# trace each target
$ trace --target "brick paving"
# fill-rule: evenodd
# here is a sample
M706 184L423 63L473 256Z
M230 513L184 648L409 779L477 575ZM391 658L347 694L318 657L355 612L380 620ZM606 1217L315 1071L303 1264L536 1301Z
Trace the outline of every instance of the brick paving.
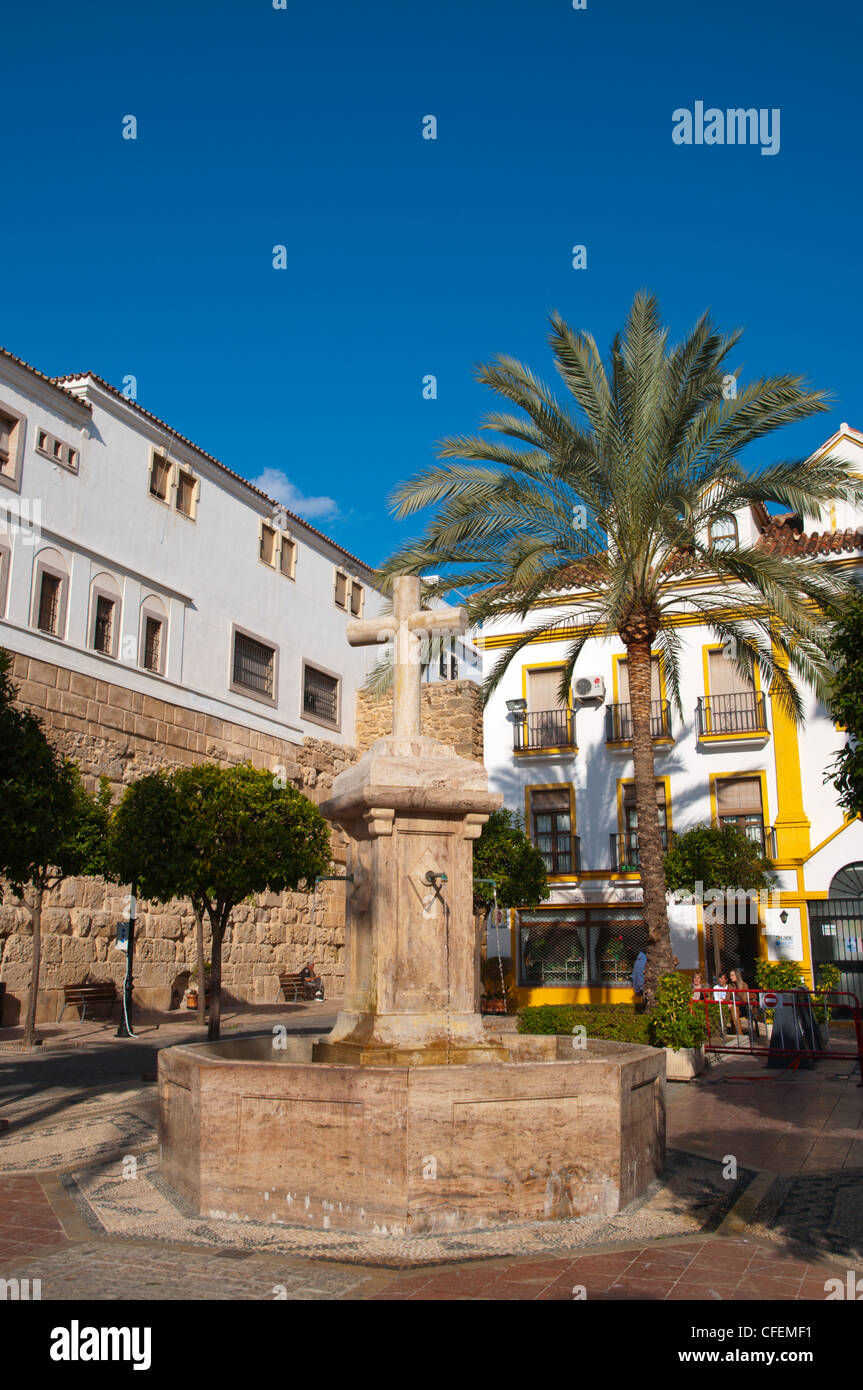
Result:
M98 1233L89 1227L57 1175L27 1172L0 1178L0 1278L41 1279L43 1299L112 1300L214 1300L573 1301L575 1291L594 1301L824 1301L826 1280L853 1270L863 1277L863 1094L851 1063L828 1063L809 1073L766 1073L760 1060L734 1057L713 1067L698 1084L668 1087L668 1138L673 1148L720 1164L729 1153L755 1178L712 1234L646 1239L639 1212L623 1213L602 1228L602 1242L549 1252L458 1260L456 1253L421 1269L376 1268L355 1259L349 1264L239 1244L210 1244L203 1229L198 1244ZM27 1139L62 1123L64 1093L78 1101L90 1090L81 1112L112 1104L110 1088L88 1076L101 1044L81 1046L73 1086L64 1072L49 1113L38 1107L38 1077L48 1077L47 1058L20 1058L27 1083L13 1109L13 1126ZM698 1217L700 1206L694 1189L670 1183L667 1201Z

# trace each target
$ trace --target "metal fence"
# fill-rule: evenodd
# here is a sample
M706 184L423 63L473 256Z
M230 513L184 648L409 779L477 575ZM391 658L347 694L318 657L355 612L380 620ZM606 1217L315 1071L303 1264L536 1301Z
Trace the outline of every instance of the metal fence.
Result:
M810 1065L821 1059L857 1061L863 1087L863 1022L859 1000L843 991L797 990L778 991L714 987L702 989L692 1003L692 1010L704 1010L707 1028L706 1052L769 1057L768 1065L796 1067ZM836 1023L837 1014L850 1017L853 1028L853 1044L848 1032L848 1024Z
M632 987L632 974L636 956L647 947L647 932L641 905L592 904L577 911L521 913L519 933L519 984L551 987L580 985Z

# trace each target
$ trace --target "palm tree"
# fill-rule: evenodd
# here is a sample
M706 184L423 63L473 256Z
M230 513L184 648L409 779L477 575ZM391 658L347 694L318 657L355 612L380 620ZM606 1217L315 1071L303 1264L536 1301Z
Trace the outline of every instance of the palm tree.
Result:
M398 518L435 506L422 537L403 546L383 567L384 574L438 572L437 592L456 587L469 592L469 615L476 622L515 615L527 625L504 651L484 684L486 701L517 653L541 634L568 638L561 700L586 640L618 633L627 649L639 847L649 945L645 991L651 1001L659 976L675 966L667 923L661 833L656 814L654 756L651 735L651 659L654 651L663 662L667 688L681 716L679 618L701 621L736 652L737 670L751 678L755 667L793 719L802 720L802 703L792 672L824 693L829 669L819 639L819 611L840 601L848 587L812 560L788 557L758 545L735 543L728 550L710 542L710 524L755 503L776 503L796 514L817 516L831 500L863 498L847 463L821 457L743 469L738 457L745 445L784 425L829 409L827 396L799 376L783 374L755 380L740 389L727 360L743 333L720 334L706 312L683 343L671 345L654 294L640 291L604 364L593 338L551 314L549 343L569 398L560 401L530 369L506 355L478 368L477 376L521 413L492 413L480 424L483 434L445 439L436 464L400 486L390 500ZM538 615L550 592L572 600ZM685 570L704 580L703 585L679 587Z

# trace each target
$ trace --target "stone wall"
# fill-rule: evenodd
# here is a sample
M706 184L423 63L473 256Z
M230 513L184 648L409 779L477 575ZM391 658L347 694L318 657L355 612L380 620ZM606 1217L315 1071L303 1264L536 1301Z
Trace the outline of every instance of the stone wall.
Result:
M67 756L77 761L88 787L107 774L117 795L127 783L158 768L208 761L230 764L248 760L258 767L283 767L288 780L317 804L329 797L334 777L359 756L356 750L309 737L298 745L53 665L15 654L13 672L20 703L39 715L50 739ZM344 979L344 885L329 883L320 886L317 905L308 893L265 894L236 908L223 951L223 982L227 995L249 1002L271 1002L280 998L278 975L313 957L329 994L342 994ZM128 913L126 889L95 879L69 879L44 902L39 1021L56 1019L62 1005L62 986L89 979L122 981L126 957L114 948L114 925ZM177 1002L196 960L194 920L189 903L177 902L163 906L139 905L135 960L135 998L143 1005L164 1010ZM30 911L8 892L0 900L0 978L6 985L5 1024L18 1021L29 986L31 946ZM344 863L344 848L338 833L332 834L336 873Z
M298 745L50 664L15 653L13 672L20 702L39 715L52 742L79 765L88 787L106 774L118 796L126 784L158 768L211 760L227 765L247 760L259 767L283 767L288 780L317 804L328 798L335 775L359 757L357 749L310 737ZM223 983L227 996L262 1004L280 999L278 976L313 958L329 995L341 995L344 984L345 930L345 885L321 884L316 905L309 894L266 894L235 909L223 952ZM55 1020L62 1006L62 987L89 979L122 982L126 957L114 947L115 924L128 914L126 889L95 879L70 879L45 900L38 1019ZM135 999L147 1008L166 1009L177 1004L196 961L194 917L187 902L151 907L142 901L138 908L135 961ZM422 690L424 732L453 744L460 755L482 761L482 715L476 683L461 681L427 685ZM7 893L0 898L0 981L6 982L5 1024L20 1020L30 979L31 933L29 908ZM375 702L362 691L358 699L357 740L361 751L392 728L392 697ZM342 872L345 858L342 836L333 832L334 873Z
M483 762L483 721L480 686L469 679L423 684L421 692L423 733L452 745L460 756ZM356 739L359 750L364 751L377 739L390 732L392 727L392 693L377 699L362 689L357 696Z

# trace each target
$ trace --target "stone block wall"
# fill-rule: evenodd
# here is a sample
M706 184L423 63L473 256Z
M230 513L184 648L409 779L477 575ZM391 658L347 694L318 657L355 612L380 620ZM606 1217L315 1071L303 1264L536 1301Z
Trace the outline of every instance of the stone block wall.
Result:
M459 755L479 762L483 762L483 720L480 686L470 679L423 684L421 692L423 733L452 745ZM356 742L363 753L377 739L392 731L392 693L377 700L364 689L357 695Z
M329 796L334 777L360 755L357 749L310 737L298 745L42 661L14 654L13 676L21 703L40 716L51 741L67 756L77 761L88 787L107 774L116 795L132 780L156 769L206 761L230 764L248 760L258 767L283 767L288 780L318 805ZM329 996L343 993L345 946L345 884L322 883L316 904L308 893L265 894L236 908L223 948L223 985L227 995L246 1002L269 1003L281 998L277 976L314 959ZM115 925L128 914L127 889L96 879L69 879L45 899L38 1017L41 1022L56 1020L62 1006L62 987L84 981L113 979L120 990L126 957L114 947ZM135 962L135 999L143 1006L164 1010L177 1005L196 962L194 918L189 903L180 901L165 905L138 904ZM461 755L482 761L482 715L476 683L458 680L423 687L423 731L454 745ZM0 897L0 980L6 984L4 1024L15 1024L23 1012L30 978L31 932L29 908L7 892ZM356 739L361 751L392 728L392 697L375 702L359 693ZM343 872L345 853L341 835L333 832L334 873ZM205 922L205 955L210 932Z
M39 715L49 738L65 755L77 761L88 787L107 774L117 796L126 784L155 769L210 760L227 765L249 760L257 767L283 767L288 780L317 804L329 797L334 777L359 756L355 749L308 737L301 746L50 664L15 653L13 673L20 703ZM264 1004L281 998L277 976L313 958L330 994L342 994L344 981L345 887L337 883L321 884L317 903L304 893L264 894L254 903L237 906L223 949L223 983L226 993L239 1000ZM115 924L128 914L127 889L98 879L69 879L45 899L38 1019L55 1020L62 1006L62 985L112 978L120 987L126 957L114 947ZM176 1004L196 962L194 917L187 901L162 905L139 903L135 959L135 998L141 1005L164 1010ZM7 892L0 899L0 980L6 984L4 1023L15 1024L22 1012L30 981L31 940L30 909ZM345 851L338 832L333 832L334 873L342 872ZM205 953L210 932L205 921Z

